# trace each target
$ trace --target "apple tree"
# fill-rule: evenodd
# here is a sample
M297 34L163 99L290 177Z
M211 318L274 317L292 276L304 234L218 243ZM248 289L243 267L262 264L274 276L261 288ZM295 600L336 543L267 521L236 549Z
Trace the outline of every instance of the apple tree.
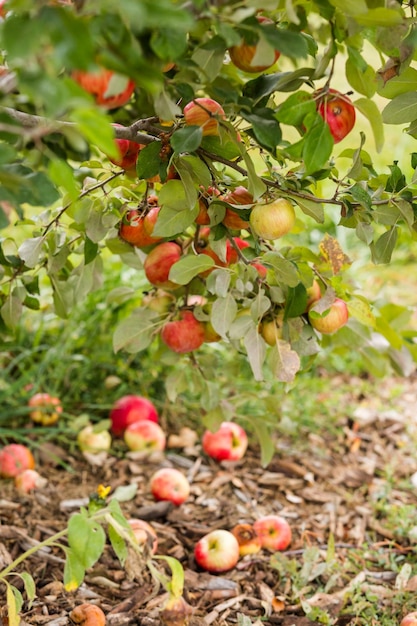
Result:
M56 315L66 318L84 297L100 285L107 264L116 256L138 279L131 289L122 285L108 296L126 311L114 331L114 350L137 353L157 344L160 355L170 351L198 365L199 349L213 342L246 357L255 379L261 381L266 373L287 384L325 347L360 349L370 363L387 358L399 372L407 370L417 354L405 307L386 304L380 309L360 292L360 277L350 278L351 251L345 245L356 238L375 264L389 263L404 232L410 242L416 238L416 154L410 154L408 170L393 159L392 146L384 148L384 125L401 125L411 137L417 136L417 69L413 67L417 41L413 5L396 0L146 0L3 0L1 4L0 133L0 325L4 340L11 338L25 309L39 310L49 295ZM382 167L375 162L378 154L387 154ZM338 240L344 230L352 236Z

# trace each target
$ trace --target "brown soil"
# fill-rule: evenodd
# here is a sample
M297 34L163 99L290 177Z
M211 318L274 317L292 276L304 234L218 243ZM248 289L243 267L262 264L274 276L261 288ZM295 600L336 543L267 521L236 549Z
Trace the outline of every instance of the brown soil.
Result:
M380 411L369 397L358 404L357 421L341 423L337 434L308 435L296 445L280 437L276 444L276 453L267 468L261 466L255 445L239 463L217 463L202 454L198 439L193 443L193 433L182 431L173 448L146 458L131 453L97 460L79 455L69 458L64 450L46 445L36 452L38 471L48 479L47 486L27 496L18 495L11 481L0 481L0 570L31 546L66 527L69 517L87 502L99 484L111 486L113 494L118 487L136 485L137 489L132 498L120 504L126 516L146 519L154 526L159 538L159 553L177 558L185 569L185 598L194 609L190 624L204 626L262 621L265 625L304 626L314 623L305 616L301 600L327 611L337 624L359 624L345 599L355 583L372 590L380 603L391 602L396 575L390 559L402 554L404 564L414 553L412 539L403 530L408 521L395 524L387 512L417 506L417 496L410 478L417 470L415 409L417 405L417 380L409 380L398 400L396 410ZM78 603L91 602L103 608L109 625L142 624L152 626L160 624L160 611L167 596L137 560L122 568L110 545L106 545L104 554L88 572L83 584L73 593L63 589L64 552L59 547L36 553L17 568L30 572L36 582L37 596L30 606L26 601L20 614L26 624L63 626L69 623L69 613ZM311 576L311 583L295 593L294 572L284 572L277 557L264 551L241 559L235 568L220 576L200 571L193 560L193 547L201 536L216 528L230 529L239 522L252 522L262 515L272 513L285 517L291 525L294 540L284 555L292 563L302 564L309 548L318 547L321 565L325 562L329 539L334 538L335 559L338 565L335 583L330 585L330 566L319 575ZM177 467L187 475L192 485L191 497L180 507L165 503L155 503L149 491L149 478L156 469L166 465ZM4 591L0 587L0 617L8 624ZM56 455L70 464L71 471L55 463ZM21 579L14 576L8 581L23 590ZM380 555L379 561L371 559L376 550ZM412 577L407 585L416 584Z

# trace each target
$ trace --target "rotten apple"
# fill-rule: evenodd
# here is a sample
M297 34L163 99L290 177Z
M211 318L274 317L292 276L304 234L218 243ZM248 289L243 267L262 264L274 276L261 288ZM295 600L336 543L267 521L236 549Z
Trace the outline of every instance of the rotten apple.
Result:
M47 393L37 393L30 398L27 405L32 408L29 415L33 422L46 426L56 423L62 413L63 409L60 399Z
M239 523L233 527L231 531L238 541L239 547L239 553L241 557L252 554L255 554L259 552L261 548L261 541L255 530L253 525L246 523Z
M77 434L77 442L79 447L82 452L87 452L92 454L96 454L100 452L108 452L111 447L112 441L110 433L106 430L103 429L99 430L91 424L88 424Z

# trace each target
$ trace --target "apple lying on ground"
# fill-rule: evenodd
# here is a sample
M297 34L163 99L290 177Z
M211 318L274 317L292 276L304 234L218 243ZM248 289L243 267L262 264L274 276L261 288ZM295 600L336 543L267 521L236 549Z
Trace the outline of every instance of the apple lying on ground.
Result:
M186 602L186 601L182 596L178 596L171 594L166 603L160 612L159 617L163 625L164 626L188 626L189 622L194 610L192 606Z
M339 142L353 129L356 119L355 107L349 97L334 89L316 91L313 96L316 100L316 108L319 113L328 126L335 144Z
M27 494L34 490L44 487L47 483L47 479L41 476L36 470L32 469L26 469L14 477L14 481L16 489L19 493L23 494Z
M241 523L234 526L231 531L238 541L239 547L239 553L242 557L247 555L259 553L261 547L261 541L254 528L253 525L246 523Z
M96 72L92 72L77 70L72 72L71 77L86 91L94 96L97 104L103 106L108 109L114 109L125 105L130 99L135 88L135 82L127 77L116 73L108 69L102 68Z
M63 409L60 399L47 393L37 393L30 398L27 405L33 409L29 414L32 421L46 426L56 423L62 413Z
M144 264L144 269L146 277L151 284L164 289L175 289L179 286L168 278L171 267L182 257L182 249L177 243L170 241L159 244L154 248L150 252L146 258Z
M150 489L153 496L157 501L169 501L178 506L187 500L190 494L190 485L188 480L184 474L174 468L162 468L154 473L150 480Z
M258 42L254 43L247 41L243 37L243 41L239 44L231 47L229 50L230 59L235 66L245 72L250 73L256 73L264 71L273 66L280 56L279 50L273 50L270 62L262 65L253 63L258 47ZM260 25L266 26L269 25L274 24L274 21L264 16L257 15L256 18ZM255 34L251 33L252 37Z
M308 315L309 321L312 327L323 334L331 334L335 332L346 324L349 317L348 308L346 302L340 298L336 298L328 310L328 313L322 317L317 317L311 314L314 308L310 307Z
M80 449L83 452L94 454L101 452L106 452L110 450L112 442L110 433L106 430L95 430L95 428L92 424L88 424L77 434L77 442Z
M296 221L296 217L294 208L291 202L284 198L278 198L270 203L262 204L258 204L254 206L250 214L250 225L253 233L262 239L271 240L275 240L290 232L294 226Z
M211 573L220 573L228 571L237 565L239 558L239 543L235 536L229 531L221 529L217 529L210 532L201 538L196 544L194 548L194 554L195 560L199 567Z
M205 431L202 438L202 447L204 452L212 458L218 461L238 461L243 457L247 449L248 443L248 438L244 429L239 425L233 422L223 421L218 430L213 432L209 430Z
M203 136L214 135L219 135L219 124L218 119L225 118L225 113L221 105L216 101L210 98L204 97L196 98L188 103L184 108L183 112L186 125L200 126L202 129Z
M157 551L158 545L158 539L157 534L153 527L149 523L144 520L136 518L128 519L128 522L139 545L144 546L146 544L154 555Z
M271 551L281 551L286 549L290 545L292 538L291 528L286 519L278 515L269 515L258 518L254 523L253 526L257 535L258 535L262 547Z
M166 444L166 435L158 423L148 420L141 420L129 424L124 432L124 440L130 451L142 451L146 452L159 451L164 451Z
M146 420L157 422L159 421L159 416L155 405L148 399L142 396L130 394L119 398L114 404L110 412L109 416L111 423L111 431L115 437L121 436L129 425L135 422Z
M13 478L25 470L35 468L35 461L31 451L23 444L12 443L5 446L0 450L0 476L6 478Z
M162 328L161 333L161 338L165 345L175 352L181 354L193 351L199 348L205 342L205 328L204 323L196 319L191 310L185 310L179 313L179 319L166 322Z
M417 626L417 611L406 614L403 618L400 623L400 626Z

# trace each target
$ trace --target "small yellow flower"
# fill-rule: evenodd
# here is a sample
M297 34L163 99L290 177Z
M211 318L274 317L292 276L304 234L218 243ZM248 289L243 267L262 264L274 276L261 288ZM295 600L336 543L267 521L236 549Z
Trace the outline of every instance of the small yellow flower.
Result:
M109 494L111 490L111 486L105 486L101 484L97 487L97 494L99 498L104 500Z

